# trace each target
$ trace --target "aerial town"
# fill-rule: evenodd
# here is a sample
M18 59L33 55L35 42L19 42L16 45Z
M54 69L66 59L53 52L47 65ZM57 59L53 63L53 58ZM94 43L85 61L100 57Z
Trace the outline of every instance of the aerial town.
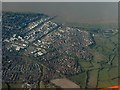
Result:
M61 78L65 78L80 74L80 73L85 72L85 71L84 67L80 64L79 60L83 62L92 62L94 59L94 54L87 48L94 46L96 43L94 39L94 37L95 33L83 30L80 29L76 27L76 28L66 26L62 24L51 21L55 18L55 16L51 17L46 15L42 13L34 14L36 13L19 13L7 12L3 12L2 19L3 17L2 26L2 57L3 55L2 64L3 75L2 73L3 83L8 85L13 84L20 83L22 88L28 87L33 88L42 86L41 84L42 82L46 83L46 88L50 83L51 87L55 87L51 81L52 80ZM113 32L109 30L107 32L107 30L102 34L106 37L109 37Z

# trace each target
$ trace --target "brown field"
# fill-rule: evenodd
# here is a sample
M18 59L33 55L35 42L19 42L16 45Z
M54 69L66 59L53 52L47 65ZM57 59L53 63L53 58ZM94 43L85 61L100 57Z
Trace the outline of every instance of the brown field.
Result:
M57 79L51 80L51 84L52 82L53 84L62 88L80 88L80 86L69 80L65 78L63 79Z

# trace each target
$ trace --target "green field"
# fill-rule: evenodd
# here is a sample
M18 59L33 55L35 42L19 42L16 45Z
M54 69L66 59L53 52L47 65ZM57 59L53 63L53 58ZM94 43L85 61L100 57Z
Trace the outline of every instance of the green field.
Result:
M87 85L89 85L86 87L91 88L96 88L97 87L98 77L98 70L92 70L88 72L89 77Z
M110 69L108 73L109 73L110 78L113 79L118 77L118 67L114 67Z
M10 86L10 88L22 88L22 86L23 84L18 82L16 83L9 84ZM3 83L2 84L2 88L8 88L7 84Z
M84 88L86 85L87 76L86 72L83 72L83 73L73 76L72 76L69 78L77 84Z

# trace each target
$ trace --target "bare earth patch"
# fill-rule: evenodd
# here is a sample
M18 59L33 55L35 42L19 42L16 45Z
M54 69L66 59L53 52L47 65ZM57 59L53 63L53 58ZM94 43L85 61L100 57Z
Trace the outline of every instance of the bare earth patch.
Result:
M65 78L63 79L57 79L51 80L51 83L55 84L55 85L60 87L63 88L80 88L80 86L69 80Z

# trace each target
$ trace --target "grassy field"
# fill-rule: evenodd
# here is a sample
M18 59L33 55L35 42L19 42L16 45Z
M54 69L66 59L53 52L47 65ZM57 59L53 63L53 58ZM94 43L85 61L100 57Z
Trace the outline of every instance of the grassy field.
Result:
M95 48L93 49L89 49L89 50L94 56L94 61L97 62L103 62L107 61L108 57L107 59L108 56L104 55L104 54L99 52L100 49L98 47L97 49Z
M119 62L118 61L118 56L116 56L112 62L112 66L118 66Z
M106 80L108 81L99 81L98 84L98 88L104 88L109 87L113 85L111 82L111 80Z
M110 69L108 73L109 73L110 78L113 79L118 77L118 67L114 67Z
M82 67L87 68L93 67L93 66L90 62L86 61L81 61L79 62Z
M86 72L83 72L83 73L73 76L70 77L71 80L75 82L79 85L83 87L83 89L86 85L86 82L87 76Z
M16 88L22 88L22 83L16 82L18 83L15 83L9 84L11 89ZM3 83L2 84L2 88L8 88L7 84Z
M105 69L100 70L99 75L99 81L105 81L106 79L106 81L110 79L109 74L108 72L109 68L105 68Z
M91 88L96 88L97 86L98 79L97 81L98 77L98 70L92 70L88 72L89 76L89 77L87 85L89 85L86 87Z

